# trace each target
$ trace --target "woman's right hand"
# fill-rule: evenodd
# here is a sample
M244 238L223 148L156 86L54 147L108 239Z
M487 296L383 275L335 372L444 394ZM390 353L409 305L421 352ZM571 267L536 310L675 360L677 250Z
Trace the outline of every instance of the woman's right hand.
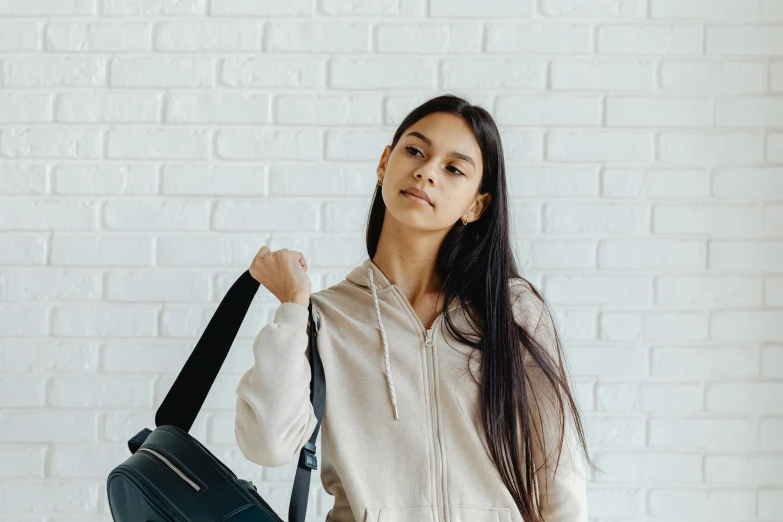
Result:
M281 303L286 302L295 302L307 307L309 303L311 288L310 281L306 273L307 267L304 257L302 253L284 248L273 252L266 246L262 246L255 256L249 269L250 275L279 299Z

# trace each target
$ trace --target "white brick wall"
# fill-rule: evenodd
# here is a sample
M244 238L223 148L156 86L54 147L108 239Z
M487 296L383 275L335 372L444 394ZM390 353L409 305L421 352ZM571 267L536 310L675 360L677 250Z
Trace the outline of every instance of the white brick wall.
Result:
M363 257L363 228L375 181L375 166L396 125L413 106L443 91L461 94L491 110L503 132L518 257L526 276L542 286L556 313L594 458L607 473L592 474L589 489L590 522L780 521L783 510L783 149L783 3L779 0L625 0L407 1L337 0L0 0L0 519L6 521L89 522L110 520L104 484L109 471L127 457L126 440L143 427L154 427L154 413L222 296L262 244L304 251L315 291L332 285ZM243 459L233 439L234 387L252 360L250 343L278 303L262 288L192 433L242 476L254 480L280 513L287 513L294 464L263 470ZM307 519L321 522L333 503L315 473Z

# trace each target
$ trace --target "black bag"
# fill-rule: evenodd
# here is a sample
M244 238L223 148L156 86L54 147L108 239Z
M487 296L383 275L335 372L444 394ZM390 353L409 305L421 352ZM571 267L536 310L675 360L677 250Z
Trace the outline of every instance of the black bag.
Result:
M252 300L260 284L246 270L234 283L218 307L180 373L156 413L154 431L145 428L128 441L131 457L111 471L107 480L107 493L111 514L115 522L213 522L220 521L243 522L284 522L260 496L252 482L240 479L188 432L196 418L235 338ZM313 319L312 300L309 304L311 383L311 398L318 421L314 431L300 453L288 514L288 522L304 522L305 518L312 469L318 469L315 442L320 429L325 402L325 380L316 342L318 322Z

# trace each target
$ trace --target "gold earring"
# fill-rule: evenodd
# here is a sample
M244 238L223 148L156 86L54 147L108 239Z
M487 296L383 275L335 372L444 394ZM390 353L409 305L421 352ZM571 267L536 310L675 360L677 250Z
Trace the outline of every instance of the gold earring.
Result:
M463 221L463 225L467 225L468 222L467 219L464 219Z
M378 186L382 186L382 179L379 179L377 184Z

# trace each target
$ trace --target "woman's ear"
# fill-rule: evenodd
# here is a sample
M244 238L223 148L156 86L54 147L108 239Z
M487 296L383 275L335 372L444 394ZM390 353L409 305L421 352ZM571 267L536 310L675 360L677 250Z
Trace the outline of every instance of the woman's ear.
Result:
M474 221L479 219L481 215L485 212L489 205L492 199L492 194L488 192L479 196L474 202L473 208Z

